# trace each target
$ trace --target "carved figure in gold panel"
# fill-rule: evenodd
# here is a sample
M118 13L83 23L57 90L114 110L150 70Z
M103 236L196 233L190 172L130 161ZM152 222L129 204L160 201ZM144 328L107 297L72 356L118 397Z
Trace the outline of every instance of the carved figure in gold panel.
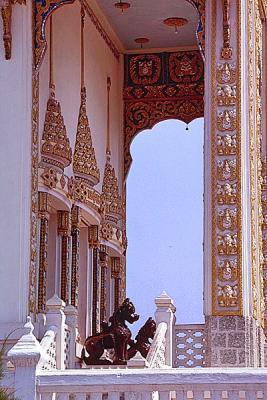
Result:
M236 103L236 85L230 86L232 85L228 85L222 86L218 85L217 88L217 104L220 106L226 106L235 105Z
M238 240L237 242L238 237L237 233L233 234L218 235L217 242L217 246L218 254L223 255L236 255L237 253L237 246Z
M224 286L222 286L218 285L218 305L221 307L236 307L237 305L238 293L238 289L237 285L233 286L228 285Z
M217 69L217 79L218 83L223 84L232 84L236 82L236 75L237 77L236 70L236 64L234 63L224 63L222 64L218 64Z
M237 146L236 143L236 134L233 135L227 134L225 136L219 135L217 135L217 151L218 155L235 155L236 153Z
M218 204L227 204L231 205L232 204L236 204L237 198L237 185L235 184L226 183L224 184L217 184L217 200Z
M226 209L218 211L218 228L222 230L233 230L237 229L237 209L232 209L226 208Z
M218 274L219 280L223 282L224 281L236 281L238 277L237 264L237 259L230 260L226 259L228 260L220 260L218 265L219 269Z
M222 181L228 180L232 181L236 179L237 175L236 166L236 161L235 159L231 160L227 160L229 159L222 161L221 160L217 161L217 169L218 179Z
M221 131L231 131L235 130L237 126L236 117L236 110L226 110L218 113L217 122L218 129Z

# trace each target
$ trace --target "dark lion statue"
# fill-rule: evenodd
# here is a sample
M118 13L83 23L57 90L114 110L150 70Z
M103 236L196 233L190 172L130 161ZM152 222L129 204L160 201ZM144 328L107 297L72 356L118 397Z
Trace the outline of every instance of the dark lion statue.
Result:
M93 336L88 337L85 341L81 356L81 360L85 362L88 365L112 364L117 365L122 365L127 363L127 348L131 340L131 332L125 323L127 322L131 324L137 321L140 317L135 312L135 307L128 297L117 310L113 314L110 318L108 323L103 323L101 332ZM113 361L105 360L100 360L101 357L106 349L114 349L114 356ZM85 354L85 349L88 354L88 358Z
M128 359L130 359L134 357L137 353L139 351L144 358L146 358L149 351L151 345L151 341L152 341L155 335L156 329L156 322L150 317L139 331L134 341L131 341L130 346L130 347L127 352Z

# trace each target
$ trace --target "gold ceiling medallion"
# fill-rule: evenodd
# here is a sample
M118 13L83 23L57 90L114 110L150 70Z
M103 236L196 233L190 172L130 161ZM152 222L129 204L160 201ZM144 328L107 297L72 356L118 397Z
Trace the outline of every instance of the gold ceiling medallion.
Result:
M72 152L66 130L63 117L61 111L60 103L55 99L55 86L53 78L53 51L52 47L53 43L52 14L50 17L50 70L49 89L50 91L45 118L42 140L41 157L42 163L54 166L62 171L72 162Z
M140 48L142 49L144 45L145 44L149 43L150 39L143 37L138 37L140 38L136 38L135 41L134 39L135 43L140 44Z
M90 128L86 110L86 90L84 78L84 22L85 14L83 8L81 10L81 101L80 105L77 129L75 147L73 161L73 171L76 179L81 179L87 183L92 187L99 183L100 179L100 173L97 164L94 147L93 147Z
M115 3L114 6L116 8L120 9L122 13L126 10L130 8L131 6L131 4L127 2L124 2L120 0L120 1Z
M230 0L222 0L223 14L223 47L221 50L221 58L225 60L228 60L232 58L232 49L230 45Z
M26 0L2 0L1 2L0 0L1 13L3 24L3 40L5 51L5 59L7 60L11 60L12 48L12 6L15 4L26 4Z
M187 24L188 24L188 20L184 18L178 17L172 17L165 19L163 22L166 26L174 28L174 32L177 34L178 34L178 28L179 28Z

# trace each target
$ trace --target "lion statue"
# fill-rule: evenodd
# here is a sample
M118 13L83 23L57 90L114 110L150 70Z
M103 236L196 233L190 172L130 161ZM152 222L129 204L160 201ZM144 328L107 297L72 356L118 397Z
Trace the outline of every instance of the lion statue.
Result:
M127 348L131 340L131 332L125 323L127 322L131 324L135 322L139 319L139 315L136 314L134 305L129 298L126 298L122 304L113 314L109 319L109 323L103 322L101 332L93 336L88 337L85 341L81 356L81 361L84 361L88 365L107 364L122 365L127 363ZM105 350L110 350L114 349L114 356L113 360L102 360L101 358ZM88 354L88 358L85 354L85 349Z
M127 354L128 360L134 357L137 353L139 351L144 358L146 358L150 348L151 344L151 342L154 338L156 331L156 322L150 317L139 331L134 341L131 341L130 346L130 347L127 352Z

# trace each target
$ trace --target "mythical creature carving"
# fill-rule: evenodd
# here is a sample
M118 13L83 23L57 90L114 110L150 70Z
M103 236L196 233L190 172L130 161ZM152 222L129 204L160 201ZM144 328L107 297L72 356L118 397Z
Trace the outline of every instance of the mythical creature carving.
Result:
M88 337L85 341L81 356L81 358L87 365L108 364L121 365L126 364L127 360L127 348L131 341L131 330L126 326L126 321L131 324L135 322L139 319L139 315L135 313L135 309L134 305L128 297L117 310L113 314L109 319L109 323L103 322L102 325L102 331L96 335ZM113 361L109 360L100 360L101 357L106 349L109 350L114 349L114 357ZM87 358L85 354L85 350L89 355Z
M139 331L135 339L135 340L130 343L130 347L127 352L128 359L130 359L134 357L137 353L139 351L144 358L146 358L150 348L151 344L150 340L153 340L156 330L156 322L150 317Z

